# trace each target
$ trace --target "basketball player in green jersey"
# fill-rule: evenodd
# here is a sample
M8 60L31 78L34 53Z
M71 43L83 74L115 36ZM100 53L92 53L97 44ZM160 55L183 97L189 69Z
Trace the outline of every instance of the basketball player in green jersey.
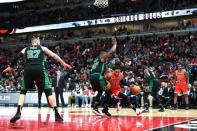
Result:
M105 52L101 52L98 58L96 58L93 65L90 73L90 77L89 79L91 84L94 91L97 91L97 94L95 99L93 103L93 112L97 114L101 114L100 113L98 109L98 108L100 104L100 98L104 90L105 91L104 103L104 109L101 111L108 116L112 116L111 115L108 111L108 107L107 104L110 96L108 96L108 92L106 91L106 82L103 75L104 75L104 73L107 69L106 63L105 63L107 58L113 54L113 52L115 52L117 44L116 38L114 37L112 37L112 43L113 45L109 51Z
M40 45L40 41L38 37L33 37L31 41L31 46L25 48L20 52L12 59L10 65L2 72L13 72L13 67L19 58L24 57L25 61L24 71L24 75L22 83L22 85L18 102L18 106L17 111L15 115L9 122L14 123L21 118L21 111L25 100L25 96L27 92L27 90L35 87L34 84L36 84L38 88L44 91L46 95L50 105L54 110L55 114L55 121L61 122L64 120L63 119L58 112L55 98L52 94L51 82L50 82L48 73L46 69L45 68L44 64L45 58L44 60L45 54L51 57L58 62L65 68L67 68L71 69L71 66L65 63L58 55L54 53L46 47Z

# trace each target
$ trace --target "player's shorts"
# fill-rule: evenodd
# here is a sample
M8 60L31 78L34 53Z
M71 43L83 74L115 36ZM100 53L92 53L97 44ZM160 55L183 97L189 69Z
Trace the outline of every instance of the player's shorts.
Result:
M111 87L110 91L111 91L112 94L116 94L115 95L120 93L121 91L122 93L121 87Z
M181 92L184 94L187 94L188 93L187 84L181 83L179 84L177 84L175 88L175 93L177 93L177 94Z
M92 76L91 74L89 79L92 86L92 89L95 91L105 91L106 89L106 82L103 76L99 74L92 74Z
M22 84L21 90L24 91L26 91L30 89L35 89L35 84L38 88L38 90L51 90L52 88L51 89L51 84L48 73L44 66L40 65L29 65L31 66L26 66L24 70L24 74Z

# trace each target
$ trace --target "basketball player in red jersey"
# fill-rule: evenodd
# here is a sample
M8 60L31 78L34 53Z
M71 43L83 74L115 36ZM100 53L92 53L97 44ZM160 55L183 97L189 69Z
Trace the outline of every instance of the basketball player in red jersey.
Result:
M126 105L126 106L131 108L135 111L137 115L141 115L139 114L143 113L143 110L136 111L136 110L135 106L131 104L129 99L128 96L123 93L122 94L122 90L120 84L126 85L132 87L133 85L134 84L129 85L124 82L123 79L124 78L123 73L119 70L121 69L115 69L114 71L110 71L111 75L108 75L107 87L108 89L116 99L121 99Z
M178 95L181 91L184 94L186 106L185 109L187 110L189 109L189 105L187 104L189 104L188 93L187 85L189 84L189 79L188 75L186 71L181 64L178 64L178 68L175 72L175 85L174 100L174 107L171 109L176 110L177 108L177 101Z

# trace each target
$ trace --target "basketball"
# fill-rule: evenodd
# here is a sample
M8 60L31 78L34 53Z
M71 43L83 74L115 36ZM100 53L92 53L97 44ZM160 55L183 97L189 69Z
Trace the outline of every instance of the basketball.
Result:
M138 95L141 91L141 88L139 86L135 85L134 86L130 86L132 94L134 95Z

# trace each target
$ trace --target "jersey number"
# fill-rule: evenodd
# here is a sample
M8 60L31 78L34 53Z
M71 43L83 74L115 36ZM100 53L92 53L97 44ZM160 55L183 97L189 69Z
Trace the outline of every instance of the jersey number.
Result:
M27 58L29 59L34 58L38 58L39 54L40 54L40 50L28 50L27 53Z

